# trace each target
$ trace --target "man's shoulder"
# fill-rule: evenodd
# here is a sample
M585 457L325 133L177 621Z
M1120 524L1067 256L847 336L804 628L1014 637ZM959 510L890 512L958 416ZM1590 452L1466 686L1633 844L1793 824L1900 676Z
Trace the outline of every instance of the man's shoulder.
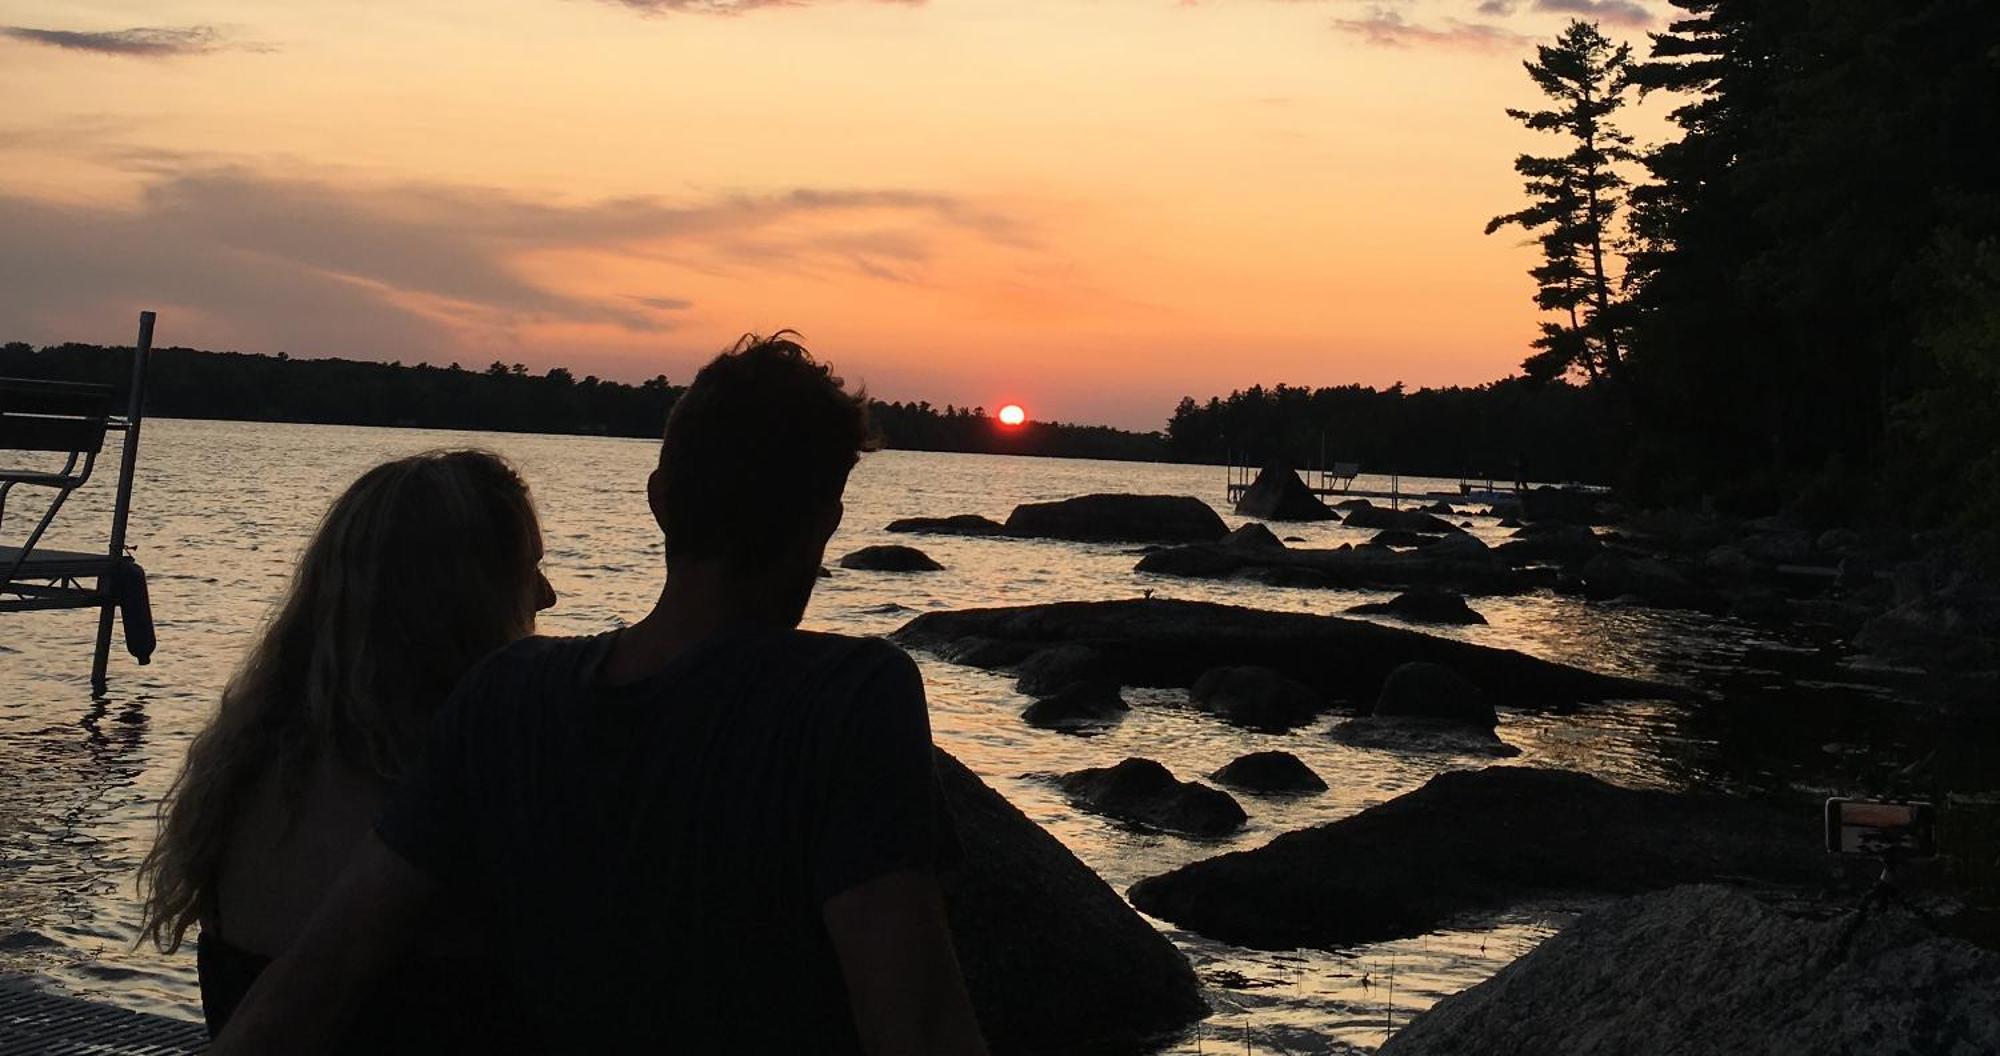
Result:
M837 672L865 675L884 670L914 669L914 662L902 649L883 638L804 630L788 630L778 636L775 660L798 671L814 671L831 675Z
M465 676L464 683L490 689L520 689L543 684L551 675L568 682L606 643L606 635L564 636L531 635L504 646L479 661Z

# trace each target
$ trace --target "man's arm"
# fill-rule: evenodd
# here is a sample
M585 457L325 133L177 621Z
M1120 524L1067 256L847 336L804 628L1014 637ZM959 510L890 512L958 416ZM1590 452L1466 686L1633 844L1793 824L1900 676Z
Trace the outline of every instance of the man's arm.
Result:
M878 877L827 899L822 908L823 921L837 953L860 1039L870 1056L985 1056L985 1050L954 952L942 896L933 874L920 870L903 870Z
M411 944L436 885L431 878L392 851L371 833L315 912L300 938L261 973L210 1052L210 1056L247 1056L251 1054L311 1054L331 1051L342 1026L351 1019L361 1000Z

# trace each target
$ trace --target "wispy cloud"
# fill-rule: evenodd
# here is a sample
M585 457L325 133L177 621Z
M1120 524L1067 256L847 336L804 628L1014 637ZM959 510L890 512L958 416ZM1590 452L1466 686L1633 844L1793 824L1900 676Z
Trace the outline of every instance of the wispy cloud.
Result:
M1333 23L1336 29L1358 37L1372 45L1388 47L1435 47L1487 51L1519 48L1529 41L1527 36L1496 24L1445 19L1439 25L1427 25L1409 22L1398 10L1377 7L1365 18L1338 18Z
M79 205L1 193L0 319L46 333L69 331L75 323L142 300L161 304L246 348L358 353L385 358L435 358L471 346L518 339L528 326L571 323L639 336L675 328L694 302L660 290L662 265L686 273L818 276L923 281L944 240L966 237L1015 246L1032 241L1014 218L950 195L903 189L797 189L779 192L713 194L689 201L633 197L574 203L536 199L518 192L454 184L356 184L324 174L290 174L215 164L150 170L133 205ZM606 261L613 273L639 275L640 289L566 283L578 261Z
M1535 10L1576 15L1612 25L1633 28L1643 27L1651 24L1654 16L1647 8L1632 0L1535 0Z
M231 34L215 26L198 25L186 27L140 27L107 31L78 31L16 26L0 26L0 36L26 43L104 55L149 58L162 58L205 54L225 50L271 50L269 46L232 40Z
M606 2L648 14L738 15L757 10L820 6L841 0L603 0ZM924 5L927 0L868 0L873 3L915 7Z

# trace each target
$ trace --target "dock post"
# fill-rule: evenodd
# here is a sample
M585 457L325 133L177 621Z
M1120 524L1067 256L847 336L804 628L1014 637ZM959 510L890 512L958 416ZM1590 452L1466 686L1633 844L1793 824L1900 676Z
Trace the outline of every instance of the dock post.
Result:
M156 313L146 309L140 313L120 466L108 551L113 564L123 558L143 410L144 380L152 342ZM92 665L91 686L93 696L103 696L107 688L108 659L117 599L108 592L107 584L112 578L108 572L99 582L99 590L103 597Z

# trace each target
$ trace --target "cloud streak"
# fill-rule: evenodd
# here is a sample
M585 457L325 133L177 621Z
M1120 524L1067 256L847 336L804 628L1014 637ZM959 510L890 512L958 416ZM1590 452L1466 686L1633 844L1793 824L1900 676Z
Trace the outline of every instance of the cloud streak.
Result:
M1652 23L1653 15L1647 8L1632 0L1535 0L1534 8L1539 11L1568 14L1595 20L1611 25L1632 28L1644 27Z
M85 206L0 194L0 317L10 339L27 331L70 337L85 320L120 315L135 302L157 303L238 348L360 354L375 358L438 359L474 345L519 340L525 328L558 323L641 337L678 326L695 302L661 287L662 265L711 274L866 276L902 282L922 281L942 239L967 237L1001 245L1028 246L1029 234L1012 218L949 195L900 189L797 189L767 194L721 194L682 203L642 196L565 204L486 187L439 184L348 185L322 176L273 173L240 166L198 166L149 176L132 206ZM577 281L579 274L626 276Z
M798 8L813 6L825 6L829 0L602 0L608 3L650 15L685 14L731 16L767 9ZM869 0L874 3L910 7L923 6L927 0Z
M1432 26L1409 22L1396 10L1376 7L1367 17L1335 19L1333 24L1335 28L1375 46L1401 48L1426 47L1480 51L1493 51L1519 48L1530 41L1527 36L1495 24L1447 19L1440 25Z
M166 58L206 54L224 50L270 50L265 46L232 42L226 33L214 26L198 25L186 27L140 27L109 31L76 31L17 26L0 26L0 36L25 43L109 56L152 58Z

